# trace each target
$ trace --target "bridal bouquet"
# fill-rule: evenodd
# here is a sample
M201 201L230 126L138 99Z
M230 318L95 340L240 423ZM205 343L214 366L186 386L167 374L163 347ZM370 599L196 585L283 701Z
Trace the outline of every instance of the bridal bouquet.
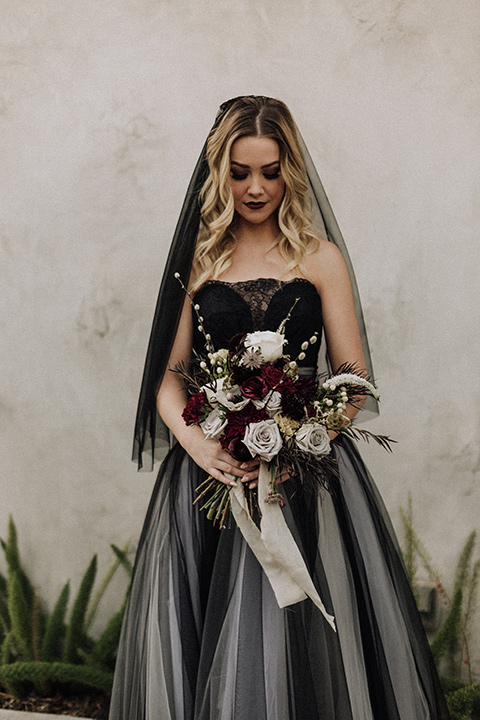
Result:
M297 357L292 359L285 351L286 341L284 331L294 306L276 331L264 330L236 336L231 340L229 347L215 350L204 328L199 306L193 304L201 332L205 336L206 357L198 357L192 372L181 366L172 369L183 376L191 395L183 412L184 423L200 425L206 438L217 439L233 458L242 462L256 458L267 464L270 472L270 484L265 502L284 504L283 497L278 489L276 478L285 471L307 490L318 491L319 484L328 487L335 474L335 461L329 457L330 447L329 431L343 432L353 437L371 437L388 449L390 439L352 427L345 413L347 403L354 404L367 395L378 396L375 386L352 366L342 366L335 375L319 381L303 376L299 363L305 359L305 351L318 340L316 334L305 340ZM202 508L207 510L209 518L226 528L230 519L230 487L210 476L197 490L205 501ZM250 489L247 482L243 487L247 507L251 516L256 508L259 512L257 489Z

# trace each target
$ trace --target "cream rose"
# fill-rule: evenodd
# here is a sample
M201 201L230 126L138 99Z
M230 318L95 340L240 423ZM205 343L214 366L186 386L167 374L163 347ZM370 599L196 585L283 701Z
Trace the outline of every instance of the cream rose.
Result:
M295 435L296 444L300 450L316 455L325 455L329 453L330 449L330 440L325 426L320 424L304 424L297 431Z
M261 458L262 460L269 461L277 455L282 446L282 438L278 427L274 419L270 419L255 423L250 423L246 428L243 442L252 454Z
M206 438L216 440L219 438L227 424L227 420L223 417L223 413L219 408L215 408L200 425Z
M286 341L284 336L280 333L269 331L258 331L247 334L244 342L245 348L251 348L260 352L265 363L266 362L272 362L281 357L283 353L283 346Z
M281 393L277 391L273 391L268 398L265 408L270 418L274 417L278 413L281 411L282 405L282 398Z

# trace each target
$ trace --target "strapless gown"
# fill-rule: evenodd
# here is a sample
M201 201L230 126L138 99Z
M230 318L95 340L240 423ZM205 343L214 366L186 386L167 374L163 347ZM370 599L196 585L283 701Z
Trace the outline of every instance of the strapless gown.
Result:
M285 517L328 612L336 617L336 634L310 599L280 609L264 572L236 527L219 531L193 503L205 474L177 443L161 466L139 544L132 584L119 649L109 720L444 720L448 714L424 633L386 510L353 442L341 437L332 444L340 476L332 494L322 490L317 499L297 492L291 480L281 486L286 498ZM289 353L295 358L303 341L322 328L321 301L313 285L303 278L281 283L268 278L239 283L207 282L195 296L215 348L225 347L234 334L259 329L276 330L296 298L300 298L286 327ZM312 346L304 361L306 368L315 367L317 347ZM203 337L195 329L194 348L203 352Z

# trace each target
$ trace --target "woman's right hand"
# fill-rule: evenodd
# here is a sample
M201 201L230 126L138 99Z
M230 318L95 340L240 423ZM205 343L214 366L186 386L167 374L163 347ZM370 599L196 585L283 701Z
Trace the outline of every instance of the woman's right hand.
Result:
M223 449L218 441L208 439L200 436L188 445L187 451L197 465L203 469L215 479L229 486L236 486L236 481L227 475L231 475L244 481L249 481L254 480L258 475L258 470L259 462L258 458L245 462L235 460L227 451Z

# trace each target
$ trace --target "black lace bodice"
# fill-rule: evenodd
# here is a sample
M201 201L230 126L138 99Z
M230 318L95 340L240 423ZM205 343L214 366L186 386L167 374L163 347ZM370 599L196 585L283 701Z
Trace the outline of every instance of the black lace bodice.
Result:
M213 344L216 349L228 347L230 339L236 334L262 330L276 331L298 298L297 302L285 327L285 335L288 341L285 351L293 358L298 356L302 343L310 338L316 330L321 336L322 326L321 300L314 285L308 280L301 278L285 281L269 278L261 278L231 283L217 280L207 281L197 293L194 302L199 305L205 331L211 335ZM204 338L197 328L198 323L194 314L194 329L193 346L197 353L204 354ZM301 364L306 367L316 367L318 343L308 348L305 359Z

